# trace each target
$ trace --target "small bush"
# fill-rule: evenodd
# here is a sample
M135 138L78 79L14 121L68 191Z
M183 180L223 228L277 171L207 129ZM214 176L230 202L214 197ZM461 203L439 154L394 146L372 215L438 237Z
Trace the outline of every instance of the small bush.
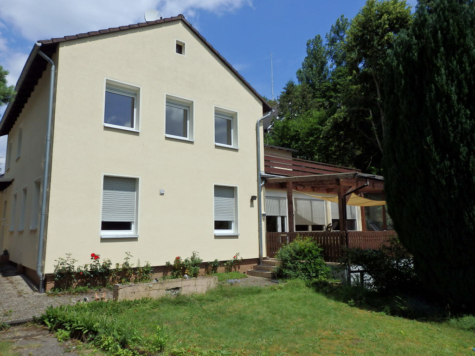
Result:
M206 262L205 267L205 272L207 275L212 274L214 274L218 272L218 269L220 265L220 263L218 259L213 260L215 261Z
M344 254L341 261L344 266L352 268L361 267L371 278L367 286L382 293L398 294L399 293L414 292L417 288L419 284L415 273L413 257L404 248L399 242L396 237L390 240L389 245L385 245L377 250L365 250L358 248L345 249Z
M331 270L327 267L323 258L323 250L313 239L306 237L305 238L298 236L295 240L288 244L281 247L276 256L281 263L276 269L277 276L284 278L296 278L306 280L323 279L327 279Z
M448 323L452 326L454 327L462 330L473 331L475 332L475 316L471 315L467 315L459 318L451 319L450 319Z

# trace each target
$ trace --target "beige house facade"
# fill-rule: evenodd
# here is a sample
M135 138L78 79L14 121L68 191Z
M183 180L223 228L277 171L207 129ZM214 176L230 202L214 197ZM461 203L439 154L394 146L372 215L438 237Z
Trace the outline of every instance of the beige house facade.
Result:
M177 256L188 257L196 250L203 260L229 260L238 252L248 264L255 263L259 257L257 195L256 121L270 109L264 100L181 15L169 19L40 42L32 52L17 86L17 97L7 110L0 125L0 135L8 135L7 165L3 180L4 189L0 197L1 215L0 248L9 250L11 261L23 266L30 277L36 279L38 244L40 237L42 178L44 173L50 66L37 52L42 50L56 65L53 97L51 149L44 232L44 244L41 265L43 275L47 277L54 272L55 260L69 253L81 264L89 263L91 252L115 262L123 262L126 251L133 256L133 262L149 263L153 266L163 266Z

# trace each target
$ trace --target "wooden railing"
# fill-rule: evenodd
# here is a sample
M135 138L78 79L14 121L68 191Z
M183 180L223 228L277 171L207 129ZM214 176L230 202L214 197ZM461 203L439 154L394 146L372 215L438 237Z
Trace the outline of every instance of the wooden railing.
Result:
M264 159L265 161L265 172L271 174L290 176L298 176L322 174L343 173L354 172L358 170L354 169L327 164L294 158L290 159L286 158L269 155L265 155Z
M277 232L266 232L267 257L274 257L282 245L290 243L298 236L308 236L313 238L323 248L324 258L326 262L338 262L342 254L342 247L346 245L346 237L344 232L340 231L323 231L319 232L292 232L294 233L285 232L281 233ZM390 238L396 236L395 231L350 231L348 234L350 248L377 249L388 242Z

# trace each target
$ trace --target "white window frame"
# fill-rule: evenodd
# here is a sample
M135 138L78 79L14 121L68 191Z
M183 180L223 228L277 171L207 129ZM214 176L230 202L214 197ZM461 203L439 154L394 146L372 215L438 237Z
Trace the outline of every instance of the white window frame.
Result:
M123 82L107 78L105 78L104 90L104 94L103 115L102 119L104 127L128 131L136 132L140 132L140 109L141 105L140 101L141 95L141 87ZM106 96L106 92L109 92L134 98L134 127L130 128L123 126L110 124L105 122Z
M21 128L20 127L18 131L17 146L17 153L16 160L18 160L21 156L22 147L22 143L23 129Z
M12 232L15 230L16 209L17 201L17 194L16 192L13 196L12 208L11 212L10 221L10 226L9 231Z
M168 138L186 141L190 142L194 142L194 101L190 99L185 98L169 94L165 94L164 122L165 133L165 137ZM187 121L187 137L172 135L166 133L167 129L167 119L166 110L169 105L176 108L188 110Z
M239 236L239 222L238 218L239 214L239 187L236 185L221 184L215 183L213 186L213 228L215 237L227 237L232 236L234 237ZM232 229L224 230L214 230L215 216L215 209L214 205L215 193L215 186L234 188L235 206L235 215L234 220L232 224Z
M140 181L140 177L136 176L122 175L103 173L101 183L100 216L99 228L100 234L101 239L134 239L139 237L139 226L138 222L139 212L139 203ZM136 209L135 220L132 224L132 230L102 230L102 213L103 199L104 189L103 191L104 181L105 177L115 177L122 178L135 179L136 185Z
M10 168L11 164L12 146L12 142L9 142L7 146L7 155L5 167L5 171L8 171Z
M215 147L220 147L232 149L239 150L238 139L239 138L238 133L238 112L233 110L228 109L218 106L214 106L213 120L214 136L213 136L215 143ZM231 145L228 145L216 142L216 116L222 119L232 120L231 131L231 141L232 141Z
M22 190L22 197L20 211L20 218L18 231L20 232L24 231L25 227L26 215L26 207L27 205L28 189L26 185Z
M31 205L30 229L31 230L35 230L38 228L39 222L40 203L41 189L41 179L39 178L34 181L34 194L32 198Z
M180 55L178 56L186 57L187 48L186 42L178 39L175 39L175 46L174 50L175 54ZM176 46L177 44L182 46L182 54L176 52Z

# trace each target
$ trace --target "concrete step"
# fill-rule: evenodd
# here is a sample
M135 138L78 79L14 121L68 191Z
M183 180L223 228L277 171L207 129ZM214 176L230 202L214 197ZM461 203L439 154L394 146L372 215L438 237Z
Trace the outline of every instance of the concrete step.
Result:
M247 275L257 277L269 278L270 280L272 277L272 272L267 271L249 270L248 269Z
M253 270L260 271L267 271L272 272L275 268L275 266L269 265L254 265L253 268Z
M262 265L271 266L276 266L280 265L280 262L276 259L266 258L262 260Z

